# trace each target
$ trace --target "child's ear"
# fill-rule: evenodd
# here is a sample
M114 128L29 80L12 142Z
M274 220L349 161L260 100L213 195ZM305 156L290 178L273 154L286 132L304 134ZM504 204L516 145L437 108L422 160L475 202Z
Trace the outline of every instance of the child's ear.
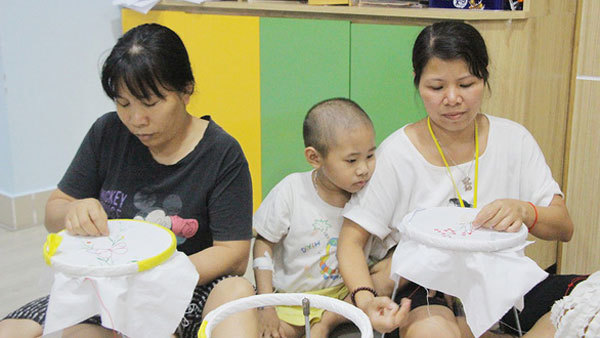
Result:
M321 165L322 159L320 154L314 147L310 146L305 148L304 154L307 161L313 168L318 169Z

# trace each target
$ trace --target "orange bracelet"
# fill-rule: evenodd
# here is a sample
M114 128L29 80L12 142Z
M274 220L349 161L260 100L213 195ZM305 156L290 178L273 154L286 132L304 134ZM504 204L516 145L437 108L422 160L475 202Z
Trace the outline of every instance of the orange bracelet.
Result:
M530 233L531 231L535 226L537 224L538 218L538 212L536 207L532 202L528 202L533 208L535 213L535 217L533 222L531 226L527 228Z

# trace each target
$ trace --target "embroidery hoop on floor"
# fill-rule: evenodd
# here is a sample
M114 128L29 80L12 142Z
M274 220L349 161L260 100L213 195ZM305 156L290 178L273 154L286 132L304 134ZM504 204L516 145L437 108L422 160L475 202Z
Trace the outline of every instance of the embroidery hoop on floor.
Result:
M45 262L55 270L77 276L110 277L131 274L151 269L161 264L170 258L176 250L176 236L168 229L156 224L144 221L128 219L108 220L109 235L96 237L92 236L80 236L72 235L64 230L54 234L49 234L43 248Z
M373 329L367 315L360 309L343 301L333 298L319 295L299 293L281 293L277 294L264 294L251 296L235 300L224 304L207 314L202 323L198 335L199 338L210 338L213 328L227 317L235 313L246 310L259 307L278 305L293 305L301 306L303 299L308 299L311 307L319 308L342 315L355 324L361 332L361 338L373 338Z
M407 215L399 227L400 233L409 238L426 245L438 248L463 251L492 252L510 248L525 243L528 232L526 226L522 226L518 232L510 233L481 228L476 230L472 229L472 221L480 210L471 208L445 207L436 207L425 209L418 209Z

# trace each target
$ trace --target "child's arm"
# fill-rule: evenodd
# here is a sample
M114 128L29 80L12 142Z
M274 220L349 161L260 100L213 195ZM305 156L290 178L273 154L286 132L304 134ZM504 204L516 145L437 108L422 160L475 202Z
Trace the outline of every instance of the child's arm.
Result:
M273 275L273 264L271 258L273 255L273 248L275 244L267 240L258 234L254 243L253 256L254 261L261 258L271 262L270 269L264 267L256 267L256 264L253 264L253 268L255 277L258 294L265 294L273 292L273 285L272 281ZM270 265L267 262L266 265Z
M258 294L265 294L273 292L273 264L271 258L273 255L273 248L275 244L267 240L258 234L254 244L253 255L254 261L259 258L260 264L253 264L256 284ZM259 329L260 337L284 337L285 335L274 307L269 307L259 308Z
M339 238L338 249L337 255L340 271L346 285L352 294L354 290L363 287L374 289L374 286L363 250L366 243L370 236L370 234L356 223L345 218ZM355 305L364 311L369 317L374 328L380 332L389 332L401 326L407 317L410 310L410 301L403 299L400 307L388 297L384 296L377 297L369 291L362 290L354 293L355 299Z

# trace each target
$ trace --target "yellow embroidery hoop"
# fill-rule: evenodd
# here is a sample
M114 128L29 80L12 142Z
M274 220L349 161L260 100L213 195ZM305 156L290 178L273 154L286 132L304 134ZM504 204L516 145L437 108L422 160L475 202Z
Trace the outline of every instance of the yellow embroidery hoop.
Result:
M176 250L177 241L175 235L168 229L157 224L145 221L129 219L116 219L107 221L111 235L97 237L72 235L63 230L58 233L49 234L43 246L43 254L46 264L59 271L81 276L96 276L100 277L117 276L139 272L151 269L161 264L170 258ZM147 252L144 252L145 257L141 256L137 259L133 259L129 262L115 265L87 265L75 262L71 258L78 243L85 241L92 243L106 244L118 229L130 230L147 234L151 233L153 238L160 237L159 243L152 243L152 253L149 257ZM142 246L147 249L149 245L145 242Z

